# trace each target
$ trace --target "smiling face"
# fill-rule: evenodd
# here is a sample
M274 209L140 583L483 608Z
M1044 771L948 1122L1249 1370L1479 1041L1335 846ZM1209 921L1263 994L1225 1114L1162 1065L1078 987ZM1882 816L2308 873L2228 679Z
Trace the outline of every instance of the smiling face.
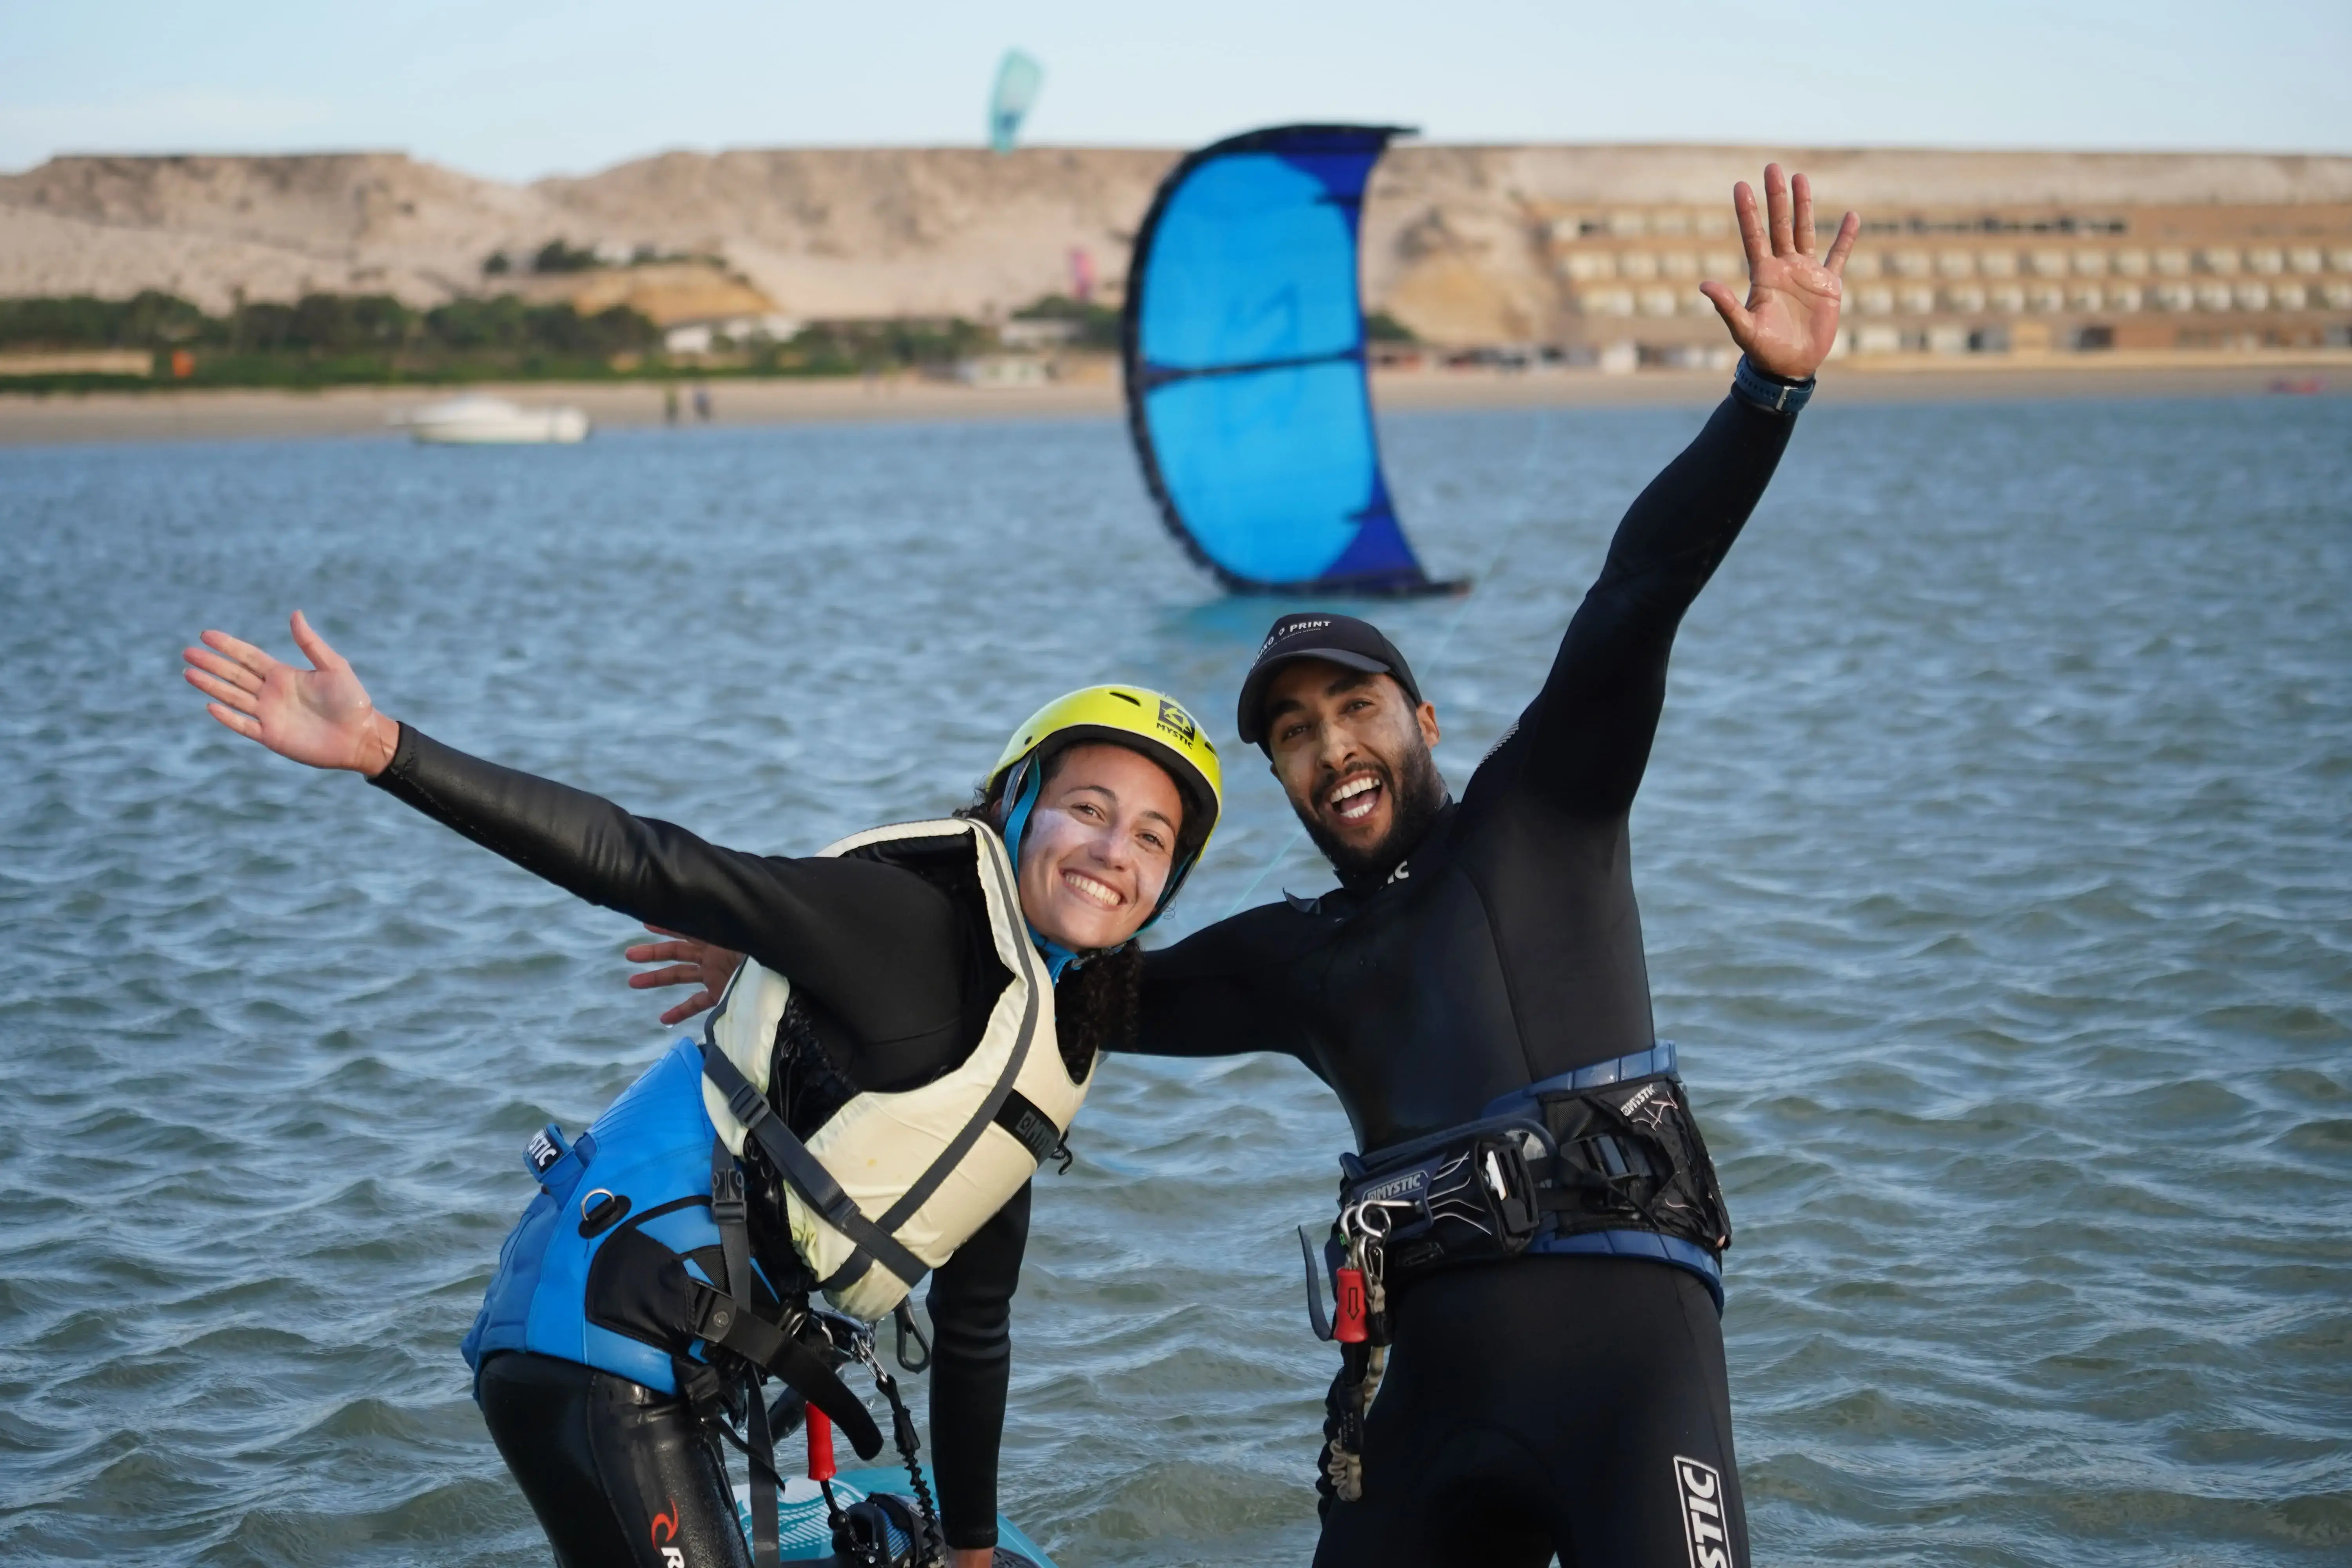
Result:
M1045 937L1079 952L1117 946L1131 938L1154 910L1171 873L1182 822L1183 800L1170 775L1156 763L1122 745L1085 742L1056 756L1022 837L1019 879L1022 907L1030 924Z
M1433 705L1414 702L1392 677L1355 670L1321 659L1304 659L1281 668L1266 687L1264 731L1272 768L1309 835L1345 879L1384 873L1412 850L1444 799L1444 789L1430 752L1440 736Z

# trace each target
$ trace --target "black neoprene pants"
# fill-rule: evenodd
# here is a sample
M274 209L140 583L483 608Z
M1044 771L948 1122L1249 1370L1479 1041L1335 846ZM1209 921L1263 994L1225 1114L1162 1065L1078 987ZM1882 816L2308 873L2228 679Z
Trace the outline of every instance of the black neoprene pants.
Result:
M1542 1567L1556 1552L1561 1568L1748 1568L1746 1527L1734 1457L1719 1316L1706 1287L1685 1269L1641 1259L1537 1257L1433 1275L1399 1294L1390 1366L1366 1421L1362 1500L1340 1503L1322 1482L1324 1529L1316 1568Z
M503 1352L484 1362L478 1383L478 1402L494 1441L546 1532L561 1568L751 1568L750 1553L716 1440L695 1420L685 1400L575 1363L527 1352Z

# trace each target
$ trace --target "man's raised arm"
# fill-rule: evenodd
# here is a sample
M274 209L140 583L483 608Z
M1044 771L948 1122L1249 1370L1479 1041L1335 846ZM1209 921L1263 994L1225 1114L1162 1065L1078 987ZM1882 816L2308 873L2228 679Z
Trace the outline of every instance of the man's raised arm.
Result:
M1737 537L1772 476L1798 411L1811 393L1813 374L1836 342L1843 266L1860 229L1857 215L1847 212L1826 255L1817 258L1810 181L1801 173L1790 181L1776 163L1766 168L1766 212L1745 181L1735 186L1735 205L1747 253L1751 287L1744 303L1719 281L1701 285L1743 353L1732 391L1696 438L1637 498L1614 535L1604 567L1571 621L1544 688L1522 716L1517 743L1496 757L1522 784L1580 814L1615 815L1629 809L1643 775L1663 704L1668 658L1680 620Z

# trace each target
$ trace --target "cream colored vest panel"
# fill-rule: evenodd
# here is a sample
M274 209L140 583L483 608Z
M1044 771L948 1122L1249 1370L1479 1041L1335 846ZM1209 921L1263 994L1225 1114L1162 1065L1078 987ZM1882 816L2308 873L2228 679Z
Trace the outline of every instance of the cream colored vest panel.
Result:
M1057 1048L1051 980L1027 933L1011 860L1000 837L983 824L950 819L877 828L842 840L822 853L835 856L882 843L966 836L976 857L996 954L1011 975L968 1059L944 1077L905 1092L856 1094L806 1140L807 1147L866 1215L928 1266L938 1268L1033 1177L1038 1163L1026 1145L992 1121L1008 1089L1018 1091L1066 1133L1085 1099L1087 1083L1071 1079ZM747 961L715 1011L709 1036L761 1093L769 1088L774 1034L791 995L790 980ZM786 1205L794 1246L820 1279L832 1279L858 1249L787 1188ZM825 1293L839 1310L871 1322L887 1314L913 1286L875 1263ZM702 1090L711 1120L730 1150L740 1156L747 1132L707 1079Z

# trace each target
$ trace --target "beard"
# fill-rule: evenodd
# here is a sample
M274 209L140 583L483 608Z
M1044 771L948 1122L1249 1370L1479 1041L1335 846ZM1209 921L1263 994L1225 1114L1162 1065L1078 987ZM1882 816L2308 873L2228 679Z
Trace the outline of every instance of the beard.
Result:
M1381 763L1372 764L1391 803L1392 820L1387 832L1370 846L1360 849L1341 840L1325 825L1312 806L1293 806L1307 836L1352 891L1381 884L1418 846L1445 803L1445 789L1429 748L1421 745L1402 761L1401 773ZM1328 780L1318 784L1318 791L1328 788Z

